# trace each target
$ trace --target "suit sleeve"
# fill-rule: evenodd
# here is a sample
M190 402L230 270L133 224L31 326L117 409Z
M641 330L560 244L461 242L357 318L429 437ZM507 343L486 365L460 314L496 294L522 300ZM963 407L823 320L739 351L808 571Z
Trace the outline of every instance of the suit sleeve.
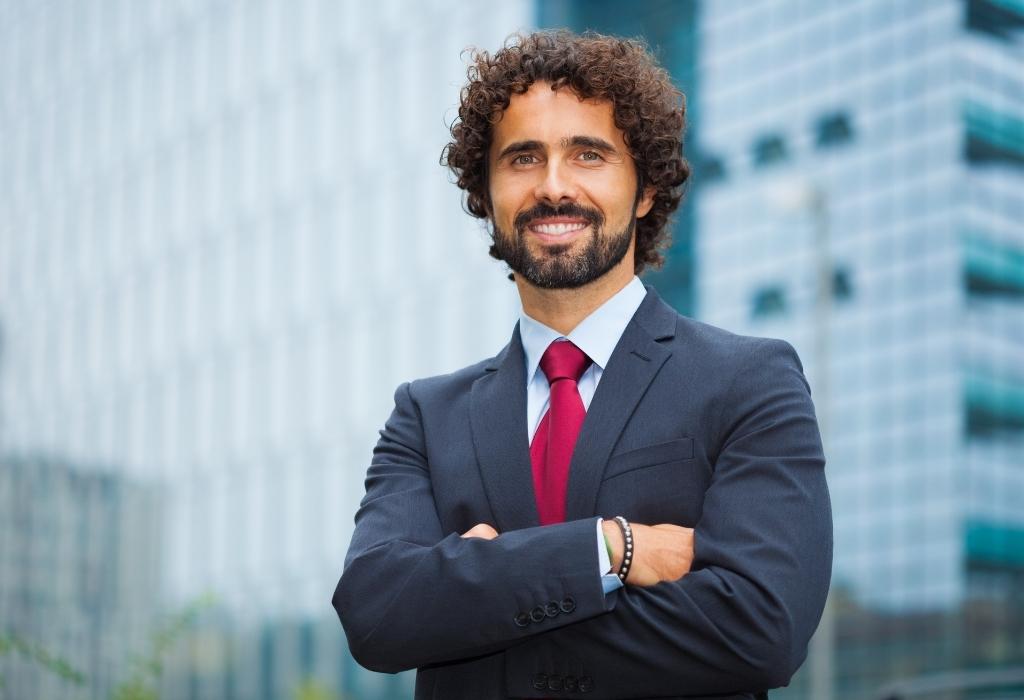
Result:
M601 588L595 539L595 518L503 533L492 541L443 532L435 507L421 421L409 383L396 390L394 411L383 429L366 476L366 492L355 518L355 528L343 571L332 601L347 635L350 651L360 664L372 670L392 672L499 651L537 635L607 611L612 604Z
M679 580L645 588L629 586L609 596L615 608L608 614L539 636L506 653L507 684L514 696L539 697L529 684L535 673L584 673L593 680L592 698L633 698L760 691L785 685L806 656L808 642L820 618L829 586L832 556L831 510L824 474L824 457L810 394L796 352L782 341L762 341L726 392L718 429L720 449L695 535L695 557L691 572Z

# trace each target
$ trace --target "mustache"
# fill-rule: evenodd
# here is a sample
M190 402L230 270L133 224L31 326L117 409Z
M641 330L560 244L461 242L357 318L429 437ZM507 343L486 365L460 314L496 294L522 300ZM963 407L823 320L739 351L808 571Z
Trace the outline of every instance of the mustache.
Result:
M566 203L555 206L541 202L527 210L519 213L515 218L513 223L517 231L521 231L534 221L539 219L557 217L567 217L584 219L596 229L600 228L604 222L604 217L596 210L584 207L576 203Z

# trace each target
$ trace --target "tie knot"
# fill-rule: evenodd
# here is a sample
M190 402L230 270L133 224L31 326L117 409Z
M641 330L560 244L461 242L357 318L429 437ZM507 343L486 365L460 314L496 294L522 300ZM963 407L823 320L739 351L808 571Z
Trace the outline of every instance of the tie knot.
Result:
M570 379L576 383L591 363L591 359L580 349L570 341L554 341L547 348L540 361L540 366L550 384L560 379Z

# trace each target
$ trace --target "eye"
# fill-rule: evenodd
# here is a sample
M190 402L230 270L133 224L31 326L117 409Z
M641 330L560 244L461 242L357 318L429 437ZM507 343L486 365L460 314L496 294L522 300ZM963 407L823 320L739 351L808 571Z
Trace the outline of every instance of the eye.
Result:
M512 160L512 165L526 165L531 164L535 161L535 157L531 154L519 154L514 156Z
M591 150L589 151L583 151L579 156L580 159L587 162L594 162L602 160L601 154L596 151Z

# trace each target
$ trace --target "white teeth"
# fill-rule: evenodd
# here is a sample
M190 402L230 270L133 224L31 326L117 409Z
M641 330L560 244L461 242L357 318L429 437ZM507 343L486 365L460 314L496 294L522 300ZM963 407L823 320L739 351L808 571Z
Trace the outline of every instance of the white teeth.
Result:
M537 224L530 227L537 232L550 235L561 235L580 230L586 227L587 223L573 223L569 224L563 223L557 224Z

